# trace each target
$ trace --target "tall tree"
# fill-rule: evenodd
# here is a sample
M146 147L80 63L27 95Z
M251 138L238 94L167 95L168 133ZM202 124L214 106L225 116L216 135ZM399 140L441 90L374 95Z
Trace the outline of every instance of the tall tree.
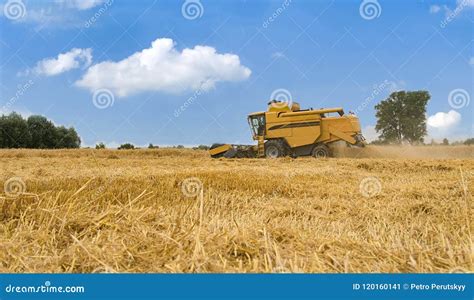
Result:
M386 143L401 143L404 141L411 143L422 143L424 137L427 133L426 124L426 106L430 98L430 94L426 91L399 91L393 93L386 99L375 106L376 111L377 123L375 129L380 134L379 138Z
M22 116L14 112L8 115L2 115L0 118L0 148L25 148L29 145L31 138L28 128L26 120L22 118Z
M56 148L79 148L80 146L81 141L77 133L74 128L65 128L64 126L60 126L56 128L55 147Z
M55 148L56 144L56 129L53 123L46 118L42 116L37 115L33 115L27 119L28 127L31 134L31 139L30 148L34 148L47 149Z

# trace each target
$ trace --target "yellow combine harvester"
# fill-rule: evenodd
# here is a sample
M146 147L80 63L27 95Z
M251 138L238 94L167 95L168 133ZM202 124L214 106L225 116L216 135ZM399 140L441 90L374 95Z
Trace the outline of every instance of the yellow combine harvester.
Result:
M224 157L230 158L255 157L264 157L275 158L289 155L294 157L303 156L326 157L331 156L330 144L339 141L344 141L351 145L364 146L365 140L361 133L359 119L353 114L346 115L342 108L332 108L315 110L311 109L301 110L299 104L295 102L291 104L275 101L268 102L268 110L264 112L256 112L248 115L248 121L252 131L254 140L258 141L258 145L213 144L209 151L212 158Z

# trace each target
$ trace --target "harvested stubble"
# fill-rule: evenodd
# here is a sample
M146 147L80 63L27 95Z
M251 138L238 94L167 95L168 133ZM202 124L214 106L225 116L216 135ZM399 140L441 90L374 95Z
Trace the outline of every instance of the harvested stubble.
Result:
M16 198L0 193L0 272L469 272L473 271L472 212L472 188L474 181L474 163L471 148L464 148L467 155L454 159L340 158L318 160L310 158L266 160L262 159L211 159L202 151L164 149L125 151L103 150L66 150L56 151L0 150L0 185L13 177L22 178L27 191ZM377 195L366 199L360 192L360 180L372 176L380 180L382 190ZM204 185L202 196L186 197L182 192L181 181L196 176ZM445 151L454 151L455 147L446 147Z

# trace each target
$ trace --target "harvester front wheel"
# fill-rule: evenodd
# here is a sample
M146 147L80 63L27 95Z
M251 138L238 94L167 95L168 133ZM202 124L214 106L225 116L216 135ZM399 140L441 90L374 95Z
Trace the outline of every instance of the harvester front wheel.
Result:
M285 147L281 141L277 140L270 140L265 143L265 156L268 158L275 158L282 157L286 155Z
M328 146L324 144L319 144L321 145L316 145L313 149L311 153L313 157L318 158L326 158L331 156L330 150Z

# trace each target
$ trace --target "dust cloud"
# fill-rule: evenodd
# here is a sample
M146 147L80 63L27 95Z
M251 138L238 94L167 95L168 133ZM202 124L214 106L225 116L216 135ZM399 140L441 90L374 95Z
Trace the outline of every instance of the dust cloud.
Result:
M474 147L470 146L411 146L407 145L399 146L381 146L369 145L363 148L353 147L338 146L337 146L332 149L335 157L360 158L393 158L416 159L455 159L457 158L462 159L469 158L474 159Z

